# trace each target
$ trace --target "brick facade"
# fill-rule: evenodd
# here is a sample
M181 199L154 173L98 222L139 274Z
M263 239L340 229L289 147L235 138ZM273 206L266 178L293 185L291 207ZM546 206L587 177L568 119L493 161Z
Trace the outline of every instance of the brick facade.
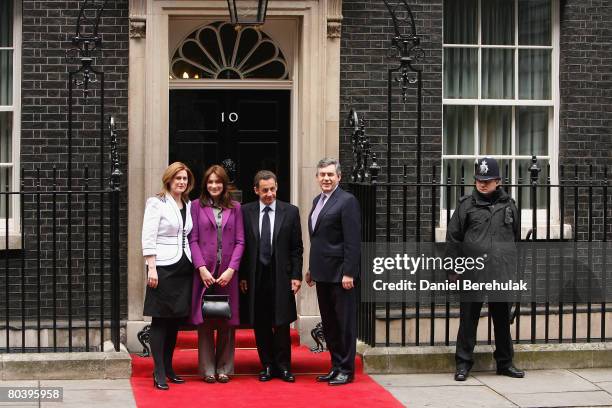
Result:
M397 63L388 56L388 50L394 31L389 13L382 1L372 0L344 0L341 45L341 116L345 121L351 108L356 109L364 120L367 133L382 169L379 181L387 181L387 68ZM442 117L442 1L412 1L411 5L424 56L420 66L423 70L422 107L422 180L431 181L434 165L439 180L439 164L441 155ZM415 85L410 86L406 103L400 103L401 86L393 82L393 117L391 181L402 181L403 165L407 166L408 182L416 182L416 165L417 149L416 136L417 110ZM392 188L391 236L400 237L401 211L401 189ZM340 135L340 157L347 175L351 164L350 130L345 122ZM410 237L415 237L416 216L416 192L412 189L408 193L408 207L407 222ZM421 207L420 219L423 233L430 234L431 210L430 204L424 203ZM379 236L384 236L387 231L381 227L386 224L386 191L381 191L380 207ZM423 197L430 195L431 191L423 191Z
M84 175L85 167L89 168L89 190L107 189L110 170L110 157L108 124L104 123L104 166L101 174L100 135L100 96L101 74L96 74L97 82L92 85L93 91L86 102L82 97L82 92L75 90L73 111L72 186L68 186L68 72L79 68L80 63L66 60L65 53L75 32L77 19L82 2L68 1L42 1L23 0L22 41L22 80L21 165L23 169L23 191L30 192L37 189L36 176L40 170L40 190L47 191L53 190L53 167L57 169L57 190L63 191L70 190L83 191L85 187ZM68 220L67 195L58 194L56 198L56 235L58 243L55 262L58 268L57 284L58 318L67 315L67 286L68 229L71 225L73 313L76 319L84 317L84 300L85 240L89 245L89 282L90 304L97 307L92 312L97 314L100 300L100 265L105 264L105 314L109 315L109 274L110 262L100 260L109 256L109 197L102 205L99 194L89 194L89 229L87 239L84 234L85 216L84 195L74 196L71 216ZM123 173L121 207L121 243L122 315L126 315L127 201L127 165L128 31L128 0L108 2L101 21L99 32L103 40L102 51L95 53L93 65L96 70L104 73L105 95L105 118L114 115L118 127L120 160ZM34 195L25 195L23 227L25 239L24 250L11 253L10 290L11 317L20 316L21 280L21 255L24 259L26 317L36 317L36 301L39 290L42 298L42 319L52 317L53 246L52 195L42 194L39 208ZM41 252L37 250L38 233L36 224L37 208L41 209ZM101 244L101 223L105 242ZM41 287L36 286L40 272ZM4 287L4 277L1 277L0 286Z
M566 177L574 177L577 164L578 177L582 179L590 179L589 163L593 165L593 177L602 180L605 166L612 166L612 1L590 0L585 1L567 0L561 2L559 83L560 93L560 119L559 146L560 162L566 165L564 172ZM587 217L588 213L588 188L583 188L578 192L579 200L579 222L583 227L578 230L579 239L588 239ZM601 239L603 231L602 188L595 188L595 195L600 195L594 204L594 214L596 218L593 232L597 238ZM567 202L573 206L574 198L574 190L569 190L566 196ZM609 237L612 230L609 220L606 233ZM573 217L571 213L569 218L573 223ZM608 195L608 204L612 197Z
M566 167L565 174L574 173L574 165L579 164L579 178L589 179L588 163L594 165L593 178L602 179L603 167L612 165L612 5L610 1L591 0L587 1L561 0L560 19L560 133L559 149L560 163ZM351 107L357 109L365 121L366 130L381 165L380 181L387 181L386 134L387 69L392 61L386 55L393 36L392 20L383 2L372 0L343 0L343 13L341 60L341 118L346 118ZM433 166L437 166L435 178L439 180L442 145L442 1L410 1L425 54L422 64L423 72L422 182L431 182ZM400 181L403 165L407 166L409 182L415 182L416 156L416 124L415 85L412 86L407 104L393 104L393 144L392 181ZM392 189L391 234L394 240L400 239L402 218L401 189ZM431 234L431 189L424 188L421 202L421 235L428 238ZM407 223L409 240L415 237L416 206L415 193L413 188L408 194ZM350 130L346 125L341 131L341 159L349 170L351 162ZM594 201L595 232L601 238L603 219L601 187L593 190L601 196ZM380 195L379 206L378 237L386 236L386 192ZM587 188L579 190L579 224L584 227L587 214ZM567 190L566 199L567 206L573 206L573 190ZM573 212L568 210L565 223L573 223ZM396 97L400 92L400 84L393 83L393 92ZM582 227L578 231L581 239L586 237Z
M597 166L611 165L612 155L612 1L589 0L585 1L569 0L562 2L560 33L560 81L561 103L560 126L560 157L565 163L584 165L587 161Z
M596 165L595 176L601 175L603 166L612 164L612 2L608 0L562 0L560 11L560 129L559 154L561 163L570 166L578 163L581 177L588 177L587 163ZM69 48L81 2L23 0L21 164L24 171L24 191L36 190L35 176L40 168L42 191L52 190L53 165L57 167L57 185L60 190L67 190L67 139L68 71L79 67L65 60L65 50ZM366 130L381 167L380 181L387 181L386 137L387 68L393 60L387 55L394 27L382 0L343 0L341 49L340 100L342 125L340 139L340 156L347 180L351 166L350 133L346 120L350 109L355 108L365 120ZM122 315L126 314L127 196L127 147L128 0L109 1L99 29L104 42L102 54L96 54L94 66L105 73L105 114L114 115L118 125L121 162L124 173L121 206L121 241ZM432 181L432 166L436 166L436 177L439 181L442 146L442 44L443 0L415 0L410 2L425 55L420 65L423 70L422 181ZM75 91L72 189L83 190L83 169L89 165L90 189L106 188L105 180L100 186L100 143L98 95L96 90L87 103ZM26 315L35 316L38 278L36 212L35 196L27 196L24 209L25 252L11 252L9 278L11 316L20 316L21 276L21 256L25 261ZM408 182L416 182L416 117L415 88L411 85L406 104L399 101L400 85L394 82L392 181L401 181L405 164ZM43 317L51 316L52 245L51 195L41 195L41 296L43 300ZM83 277L85 248L83 196L79 196L72 215L74 315L82 316L84 289ZM91 270L90 291L94 297L93 304L99 301L100 215L108 226L108 200L102 206L99 198L92 194L90 198L90 244ZM423 188L421 201L416 199L415 190L407 191L408 202L407 221L409 239L415 238L416 204L420 201L421 235L426 240L431 233L431 190ZM65 203L67 196L59 195L57 232L59 239L56 263L60 269L66 266L68 216ZM401 189L392 188L391 234L397 241L401 235ZM67 276L58 276L58 310L65 315L67 303ZM386 236L386 191L380 191L378 237ZM602 234L601 199L595 203L595 232ZM102 177L108 177L110 167L107 147ZM587 205L581 197L579 210L583 225ZM573 191L567 191L567 203L573 204ZM108 227L102 252L108 252ZM0 287L4 287L5 275L0 273ZM570 210L566 222L573 222ZM580 239L585 238L584 231L579 229ZM105 146L110 141L105 130ZM98 90L99 81L92 87ZM108 279L105 291L109 294ZM6 312L2 305L0 315Z

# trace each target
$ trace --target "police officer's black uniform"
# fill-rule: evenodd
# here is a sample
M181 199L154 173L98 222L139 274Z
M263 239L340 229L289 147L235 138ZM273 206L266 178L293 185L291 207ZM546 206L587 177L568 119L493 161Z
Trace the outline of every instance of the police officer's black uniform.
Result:
M485 195L474 189L472 193L461 198L458 206L449 223L446 238L451 256L462 256L483 257L485 261L485 270L468 277L472 280L489 280L493 278L501 281L509 279L515 270L516 260L516 248L514 242L520 238L520 228L517 208L513 199L499 186L492 194ZM460 302L460 324L457 336L455 361L457 370L454 378L459 381L465 380L473 364L473 351L476 341L477 327L483 302L481 298ZM513 377L523 377L524 373L512 366L513 350L510 328L510 302L493 302L489 298L489 309L494 324L495 346L494 357L497 363L497 373ZM476 180L494 180L500 178L497 162L490 157L479 160L475 176Z

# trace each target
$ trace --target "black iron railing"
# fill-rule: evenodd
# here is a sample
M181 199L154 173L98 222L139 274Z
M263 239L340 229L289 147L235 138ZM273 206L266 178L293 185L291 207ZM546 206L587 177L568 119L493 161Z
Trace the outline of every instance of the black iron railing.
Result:
M351 181L348 186L361 203L364 243L381 242L396 243L443 242L447 220L450 220L456 199L468 193L473 186L473 181L464 179L465 169L461 167L459 175L452 174L452 167L431 166L426 181L407 182L407 173L404 169L404 181L378 183L378 167L369 150L356 146ZM516 181L512 182L508 165L502 171L503 186L516 200L520 216L529 216L528 220L519 220L522 226L521 241L575 243L607 243L611 236L608 169L589 166L558 166L558 183L552 183L548 165L543 178L539 163L534 155L530 165L518 168ZM428 298L427 304L418 301L414 302L361 302L359 308L358 338L371 345L417 345L452 344L455 334L451 329L451 320L458 316L458 303L447 302L443 299ZM565 304L560 297L559 302L518 302L515 307L514 338L516 342L557 342L606 341L606 316L608 312L606 302L581 302L574 298ZM543 276L529 275L531 285L543 280L547 292L553 283L548 274L555 267L556 279L569 280L571 287L564 290L578 290L579 273L576 261L568 265L549 264L546 257ZM598 259L590 252L585 255L583 260L587 270L591 272L596 261L600 272L586 274L587 294L597 284L606 289L608 284L607 274L612 268L603 249ZM352 140L362 146L369 145L363 124L354 110L349 118L353 133ZM371 285L370 276L362 273L362 285ZM520 329L526 318L529 326L528 337ZM491 343L491 320L489 317L487 342ZM362 164L369 161L373 163L366 170ZM593 318L595 314L599 314L598 325ZM571 325L571 330L563 329L566 324ZM535 262L535 256L530 258L530 262ZM538 318L544 321L538 325Z
M2 258L0 284L4 298L0 303L0 331L3 335L0 341L0 352L59 351L89 351L101 349L109 333L116 350L120 342L119 221L120 173L115 126L113 121L110 130L111 159L110 184L105 188L90 188L89 168L84 168L84 178L71 189L59 188L58 171L54 166L50 180L42 179L40 169L36 169L36 177L32 180L21 179L21 191L0 191L0 199L5 205L0 218L2 222L0 253ZM8 209L18 208L19 217ZM28 190L23 188L25 184L34 186ZM103 203L111 203L110 207Z
M445 228L458 199L473 187L473 181L465 178L473 169L433 166L425 168L422 162L422 60L424 55L416 29L415 18L406 0L384 0L393 26L389 49L389 66L387 70L387 137L384 145L375 146L370 143L363 120L355 110L351 110L348 120L351 131L353 162L348 187L359 200L362 210L363 234L362 241L366 243L421 243L443 241ZM534 157L528 166L518 160L515 170L506 165L502 170L503 186L516 199L520 215L531 217L520 221L523 228L521 239L536 244L554 242L575 246L568 251L576 254L579 243L607 243L612 233L609 218L608 170L589 166L559 166L555 182L550 181L551 169L547 164L544 177L540 163ZM361 292L358 321L358 337L369 345L397 345L450 344L455 337L450 321L458 317L458 305L445 298L428 297L422 301L417 290L416 300L409 302L374 301ZM537 298L517 302L514 313L515 342L606 341L607 302L580 301L575 296L569 301L560 296L557 302L539 302ZM415 135L416 161L408 163L415 168L409 175L405 165L403 174L393 174L394 82L401 88L401 102L407 103L410 87L415 87L416 126L410 133ZM531 283L544 282L546 295L553 282L550 276L553 268L557 268L556 279L560 282L568 278L572 289L576 289L579 274L576 261L551 266L547 252L544 262L544 277L530 274ZM596 280L587 272L586 285L589 293L592 286L600 285L607 290L608 261L605 249L597 260L589 250L585 258L586 268L589 272L595 260L601 268ZM362 272L361 287L371 285L371 275ZM492 339L491 320L485 309L482 314L488 317L487 343ZM528 336L520 328L525 319L529 319ZM382 174L376 159L384 159L386 172ZM599 324L595 325L593 319L594 313L600 313Z

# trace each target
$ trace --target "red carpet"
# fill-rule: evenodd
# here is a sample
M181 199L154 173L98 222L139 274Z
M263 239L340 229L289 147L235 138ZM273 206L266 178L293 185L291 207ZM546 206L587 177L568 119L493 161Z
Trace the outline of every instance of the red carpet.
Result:
M296 332L292 331L292 370L296 376L296 383L289 384L277 379L264 383L259 382L256 375L261 369L254 342L253 330L237 330L236 337L235 375L228 384L206 384L197 375L197 332L180 332L174 357L174 367L178 374L185 377L187 383L178 385L170 384L170 391L160 391L153 388L151 372L153 368L152 359L132 355L132 375L131 382L136 402L138 407L148 407L199 408L212 406L225 407L307 408L353 406L366 407L403 407L400 403L389 393L363 372L360 358L356 362L356 376L354 382L345 386L331 387L326 384L314 382L316 375L327 372L330 368L329 353L312 353L306 346L299 346L299 338Z

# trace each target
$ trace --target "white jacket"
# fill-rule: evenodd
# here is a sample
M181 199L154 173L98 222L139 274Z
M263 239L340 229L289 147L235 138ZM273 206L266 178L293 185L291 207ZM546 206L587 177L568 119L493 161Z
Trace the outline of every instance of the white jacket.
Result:
M184 229L180 211L174 199L168 194L164 197L150 197L147 201L144 216L142 234L142 242L143 256L156 255L156 265L162 266L174 264L180 260L184 251L190 261L191 259L191 253L187 236L190 232L193 225L191 215L191 202L186 203L186 214L185 227Z

